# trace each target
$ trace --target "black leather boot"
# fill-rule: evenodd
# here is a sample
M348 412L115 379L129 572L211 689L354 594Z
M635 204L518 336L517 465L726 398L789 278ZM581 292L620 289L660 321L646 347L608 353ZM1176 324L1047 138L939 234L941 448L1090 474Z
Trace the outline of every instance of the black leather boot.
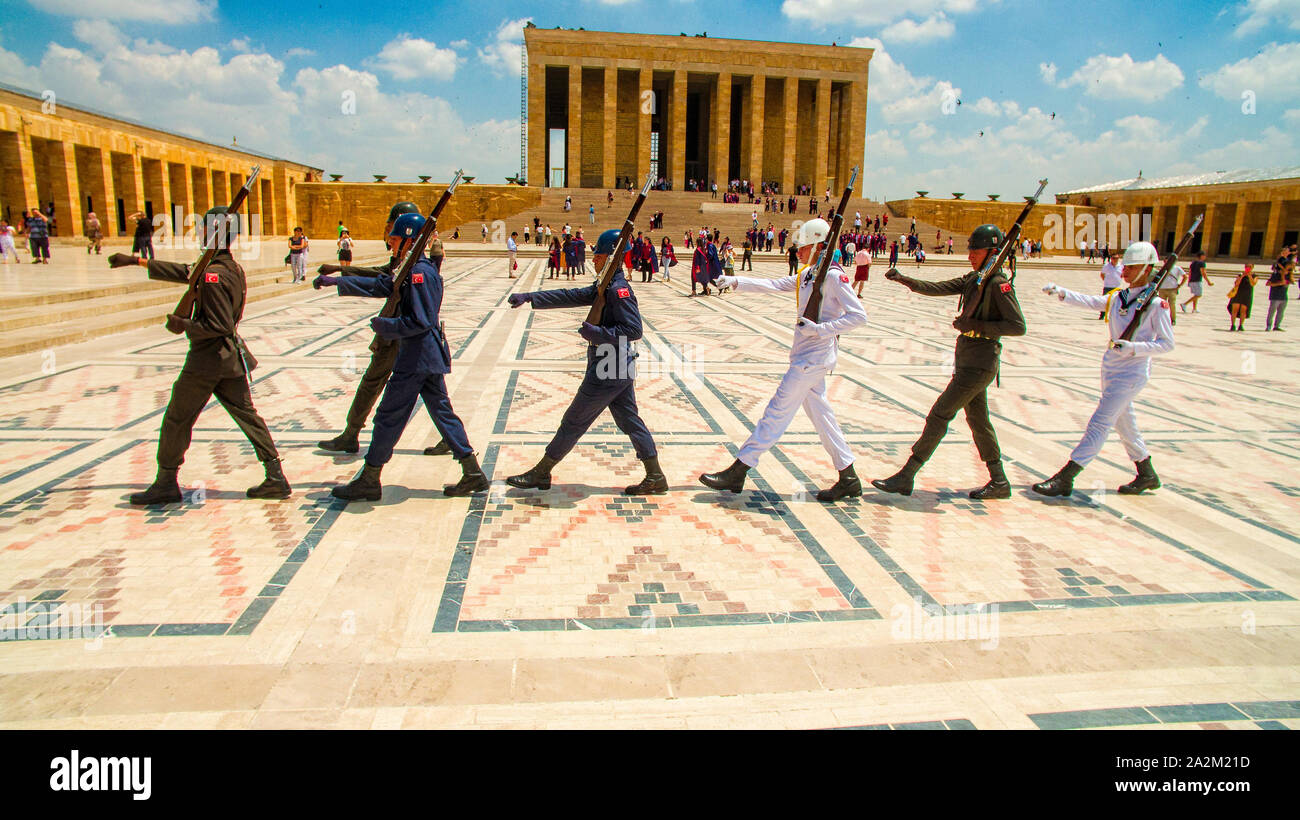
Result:
M910 457L897 474L885 479L871 480L872 485L880 491L908 496L912 494L914 487L914 477L924 463L914 457Z
M323 450L331 452L338 452L355 453L359 452L359 443L358 438L359 430L349 427L333 439L318 442L318 447Z
M651 457L643 460L646 474L642 481L637 484L629 486L624 489L624 494L633 496L640 495L654 495L665 494L668 489L668 483L656 457Z
M534 488L546 490L551 487L551 470L559 461L548 456L543 456L539 463L525 473L507 478L507 483L515 487L527 489Z
M276 459L264 462L265 478L259 485L250 488L245 492L248 498L264 498L281 499L288 498L292 493L291 487L283 473L280 460Z
M489 489L490 483L480 466L474 453L459 460L462 468L462 478L454 485L444 485L444 494L449 497L466 496Z
M427 456L437 456L448 455L452 453L450 446L444 438L436 445L424 449L423 454Z
M1051 497L1067 497L1072 494L1074 479L1084 468L1071 460L1056 474L1047 480L1033 485L1032 489L1038 494Z
M334 487L331 491L332 496L349 501L355 500L378 501L382 495L382 485L380 479L382 466L373 466L367 463L363 467L361 474L350 483Z
M1119 493L1129 495L1139 494L1146 490L1153 490L1161 487L1161 483L1151 463L1151 457L1149 456L1142 461L1134 463L1137 469L1137 475L1133 481L1118 488Z
M130 504L140 506L151 506L182 502L183 498L178 482L178 468L167 468L159 467L154 481L145 491L133 494L129 498Z
M991 480L983 487L970 492L969 497L976 500L1003 499L1011 497L1011 488L1004 471L1001 461L986 462Z
M704 485L716 490L737 493L742 491L746 476L750 467L737 459L727 468L721 472L709 474L703 474L698 478Z
M835 484L828 489L819 491L816 496L819 501L826 502L832 502L844 497L857 497L862 495L862 485L860 479L857 475L852 464L839 471L839 477Z

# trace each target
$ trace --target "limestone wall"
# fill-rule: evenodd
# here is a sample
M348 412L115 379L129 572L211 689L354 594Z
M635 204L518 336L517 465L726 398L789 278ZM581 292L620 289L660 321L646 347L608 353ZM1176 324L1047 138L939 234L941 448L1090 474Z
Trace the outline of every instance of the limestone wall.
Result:
M309 237L330 240L337 238L337 225L340 219L356 239L380 239L390 207L397 201L408 200L416 202L424 213L428 214L446 188L446 184L396 183L328 183L300 183L296 186L298 223ZM478 237L479 223L493 221L539 205L541 189L523 186L462 184L457 190L439 220L441 235L446 239L457 226L464 226L474 238Z
M927 197L888 201L891 212L904 221L914 217L919 221L932 224L957 236L967 235L980 224L996 224L1004 230L1008 229L1023 209L1024 201L1002 202L972 200L936 199ZM1022 231L1022 237L1044 242L1045 250L1076 250L1070 230L1050 230L1053 216L1064 227L1068 215L1078 222L1079 217L1095 217L1098 209L1084 206L1071 206L1067 215L1066 206L1040 201L1029 216ZM900 230L907 230L905 222L899 225Z

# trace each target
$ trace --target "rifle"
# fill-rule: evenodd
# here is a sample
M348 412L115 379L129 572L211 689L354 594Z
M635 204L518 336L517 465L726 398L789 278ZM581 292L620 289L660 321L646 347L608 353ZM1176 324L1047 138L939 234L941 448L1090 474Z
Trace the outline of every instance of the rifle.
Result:
M238 219L237 212L247 198L253 184L260 172L260 165L254 165L244 185L238 190L228 206L225 219L213 219L212 235L206 238L205 248L198 261L191 270L186 291L178 302L173 314L185 318L191 318L198 293L198 285L220 245L224 244L229 234L225 229L230 219ZM176 333L183 331L170 331Z
M383 307L378 315L383 318L390 318L396 315L400 301L400 287L408 276L415 263L423 254L426 246L437 224L438 217L451 198L455 189L462 180L463 170L458 169L453 180L443 193L426 220L421 230L416 236L398 268L394 273L392 289Z
M1130 341L1140 325L1145 313L1157 297L1160 286L1176 264L1178 257L1194 239L1195 232L1202 222L1204 215L1197 217L1182 238L1172 253L1168 256L1159 272L1151 281L1147 288L1139 296L1134 311L1134 316L1120 336L1120 340ZM1112 342L1112 347L1117 346Z
M622 263L623 254L634 227L634 222L639 211L646 199L654 178L652 174L647 174L646 180L623 225L619 236L613 249L609 255L596 287L596 295L586 320L590 324L598 324L605 302L605 293Z
M1030 212L1037 203L1048 181L1041 178L1038 190L1032 197L1028 198L1022 211L1011 228L1006 234L997 254L990 256L978 272L979 290L975 298L962 305L961 317L971 318L982 302L989 280L1001 269L1009 257L1013 258L1023 224Z
M844 190L836 211L832 218L829 231L818 266L812 291L798 324L802 326L805 321L818 322L822 300L822 289L831 263L843 222L843 216L855 185L859 169L855 165L852 169L850 181Z

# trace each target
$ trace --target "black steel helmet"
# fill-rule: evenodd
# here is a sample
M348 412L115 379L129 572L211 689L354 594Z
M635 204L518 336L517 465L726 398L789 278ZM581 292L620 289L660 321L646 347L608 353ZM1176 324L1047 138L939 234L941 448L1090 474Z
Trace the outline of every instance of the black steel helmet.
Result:
M214 231L221 231L218 248L229 248L234 236L240 234L240 216L237 212L231 216L227 206L216 206L206 211L203 220L205 245L207 237L211 236Z
M419 205L411 201L399 201L392 206L387 219L388 223L393 223L401 214L416 213L420 213Z
M998 226L991 224L984 224L975 228L970 235L968 242L968 250L975 250L990 249L998 250L1006 237Z

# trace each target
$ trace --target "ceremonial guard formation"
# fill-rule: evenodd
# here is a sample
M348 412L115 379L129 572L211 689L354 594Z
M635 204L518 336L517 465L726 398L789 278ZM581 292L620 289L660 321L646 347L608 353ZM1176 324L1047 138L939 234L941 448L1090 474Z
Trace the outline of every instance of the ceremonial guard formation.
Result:
M1161 486L1145 444L1137 427L1133 402L1149 380L1152 357L1173 351L1174 341L1167 302L1155 294L1166 271L1162 270L1153 282L1152 272L1159 258L1156 248L1149 242L1134 242L1123 254L1123 278L1128 287L1100 296L1081 294L1050 283L1043 287L1044 293L1057 296L1063 303L1104 312L1110 333L1110 343L1103 355L1101 371L1102 395L1098 406L1088 423L1083 437L1062 469L1046 481L1033 485L1033 491L1046 496L1071 496L1074 479L1100 451L1112 428L1118 431L1129 458L1135 462L1137 474L1133 481L1118 488L1121 494L1138 494Z

